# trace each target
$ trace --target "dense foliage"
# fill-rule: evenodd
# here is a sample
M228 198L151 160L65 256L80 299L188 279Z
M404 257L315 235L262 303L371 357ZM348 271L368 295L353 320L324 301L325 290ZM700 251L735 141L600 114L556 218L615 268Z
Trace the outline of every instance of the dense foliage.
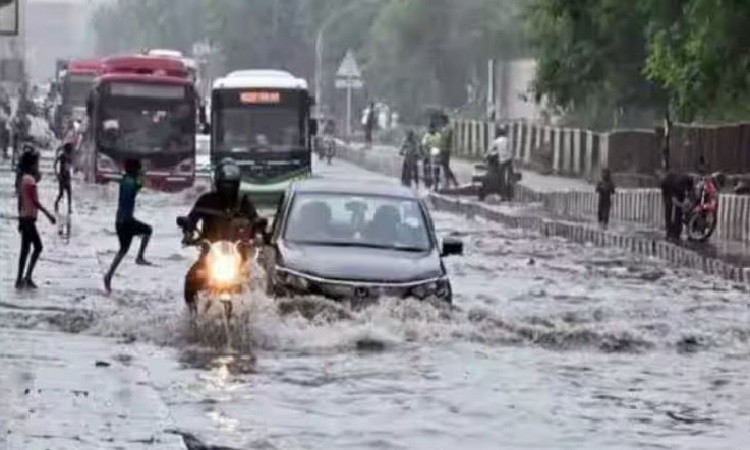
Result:
M95 22L100 53L109 53L151 46L175 48L188 52L194 42L208 39L222 49L228 68L283 67L313 80L315 61L315 39L323 28L325 97L334 99L333 72L347 49L354 48L366 74L366 97L388 101L409 117L417 116L421 107L431 103L464 110L480 106L467 104L467 85L481 91L485 85L485 67L488 58L508 59L528 53L526 42L539 63L535 87L536 96L571 119L597 126L644 124L670 110L678 120L745 118L750 110L750 16L750 1L740 0L538 0L111 0L100 7Z
M750 22L750 2L739 0L637 0L630 2L615 0L531 0L529 11L530 36L540 64L536 86L537 94L547 96L555 106L567 111L586 110L596 117L601 109L616 111L623 114L646 107L663 112L669 107L678 120L713 119L728 119L747 116L750 85L750 32L746 25Z

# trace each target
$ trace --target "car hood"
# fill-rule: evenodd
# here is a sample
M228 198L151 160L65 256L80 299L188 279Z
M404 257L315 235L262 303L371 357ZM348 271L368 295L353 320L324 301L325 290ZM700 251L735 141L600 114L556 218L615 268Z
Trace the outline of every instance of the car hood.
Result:
M444 276L444 271L439 254L435 249L425 252L410 252L353 247L343 247L281 243L279 247L282 266L295 271L326 279L369 282L398 283L417 281Z

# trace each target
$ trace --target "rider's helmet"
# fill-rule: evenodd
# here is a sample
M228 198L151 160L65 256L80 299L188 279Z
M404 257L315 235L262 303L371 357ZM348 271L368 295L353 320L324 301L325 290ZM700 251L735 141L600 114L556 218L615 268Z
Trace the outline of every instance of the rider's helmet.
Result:
M234 201L238 198L241 179L241 171L235 160L231 158L223 158L217 166L214 173L214 185L215 189L221 196Z

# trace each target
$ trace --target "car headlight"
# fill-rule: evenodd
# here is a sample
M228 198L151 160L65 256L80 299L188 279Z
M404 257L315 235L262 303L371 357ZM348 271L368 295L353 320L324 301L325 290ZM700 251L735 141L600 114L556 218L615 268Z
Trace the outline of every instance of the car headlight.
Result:
M415 286L411 288L411 294L416 298L421 300L429 297L434 296L440 299L444 299L450 296L451 292L450 284L448 278L440 278L442 279L435 280Z
M282 269L277 269L277 279L284 285L298 291L306 291L310 286L309 281L305 278L301 276L287 272Z

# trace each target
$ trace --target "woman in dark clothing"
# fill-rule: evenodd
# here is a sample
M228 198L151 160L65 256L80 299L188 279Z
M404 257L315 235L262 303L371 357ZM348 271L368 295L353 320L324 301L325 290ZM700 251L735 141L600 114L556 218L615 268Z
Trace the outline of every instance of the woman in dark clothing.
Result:
M20 159L21 177L18 188L19 214L19 224L18 228L21 235L21 248L19 256L17 279L15 285L17 289L37 287L33 280L33 272L43 248L37 228L37 221L38 211L42 211L47 216L51 223L55 224L55 219L39 202L37 190L37 183L40 179L39 166L39 154L32 152L25 152ZM33 250L28 266L26 264L33 245Z
M402 147L400 153L404 157L402 171L401 181L404 186L411 187L413 181L418 188L419 184L419 179L418 162L420 158L420 146L416 134L413 130L410 130Z

